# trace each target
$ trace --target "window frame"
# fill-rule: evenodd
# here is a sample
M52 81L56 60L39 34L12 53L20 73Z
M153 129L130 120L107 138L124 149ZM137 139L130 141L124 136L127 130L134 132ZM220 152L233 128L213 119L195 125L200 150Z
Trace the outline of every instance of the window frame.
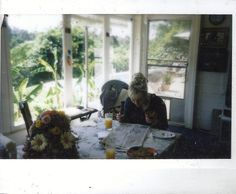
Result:
M200 15L147 15L137 15L133 16L129 15L100 15L104 18L115 17L131 20L131 34L130 65L130 78L133 73L138 72L142 72L147 76L147 66L141 64L147 64L147 57L146 53L147 43L147 32L148 34L147 25L147 21L153 19L191 19L192 23L190 47L191 50L189 58L190 60L188 64L187 73L187 77L185 97L186 101L185 110L185 126L191 128L193 121L194 96L195 92L196 68L197 55L198 45L198 40L200 29ZM7 124L6 128L1 128L1 133L3 130L7 128L8 131L16 130L17 126L13 127L13 121L11 120L11 124ZM1 81L1 91L4 95L8 95L8 99L12 99L12 94L6 94L6 89L2 87L3 82ZM7 109L12 111L10 114L12 115L13 111L12 106L9 102L6 105ZM110 63L104 60L104 72L106 69L106 65ZM109 52L105 51L108 47L104 46L104 52L103 57ZM1 106L1 117L6 116L3 112L3 108ZM104 34L104 45L108 43L106 43L105 33ZM66 54L63 54L63 61L65 61ZM9 78L7 78L7 83L11 85ZM1 71L1 80L3 79L2 69ZM63 16L71 17L71 15L63 15ZM107 22L104 26L104 30L107 25ZM1 61L5 57L2 55ZM65 84L69 82L65 79ZM104 78L104 83L106 80ZM9 50L6 51L9 52Z
M4 45L1 45L1 52L6 52L2 54L1 55L1 63L0 76L1 80L0 83L1 93L0 122L0 133L7 133L5 134L16 132L25 129L25 125L24 122L20 124L15 125L14 120L14 115L13 98L12 79L10 69L11 69L10 56L10 45L9 47L10 41L10 27L9 27L7 19L8 15L4 15L4 17L6 24L6 33L3 34L4 38L1 39L5 40L5 41ZM1 31L2 29L2 24L1 26ZM1 35L2 37L2 32Z
M184 126L187 128L192 128L193 126L194 103L195 97L196 74L197 61L198 49L198 44L200 32L200 27L201 15L189 15L185 14L187 15L146 15L144 18L144 23L146 23L145 28L146 26L144 37L146 37L146 44L144 43L143 59L145 66L144 72L147 77L148 73L147 60L148 36L148 32L149 33L147 24L149 20L191 20L192 24L191 27L191 31L189 49L189 55L188 59L189 59L187 68L186 73L185 93L184 96L185 101L184 112Z
M110 79L109 77L111 73L112 64L110 60L110 35L109 37L110 31L110 25L111 27L110 19L112 18L126 21L130 21L131 35L130 40L129 51L130 49L129 56L129 77L128 81L130 81L132 73L132 65L133 59L132 61L133 51L133 34L132 36L133 28L133 24L132 26L133 20L133 16L129 15L67 15L65 16L63 15L65 27L68 26L71 28L71 20L72 18L76 20L84 20L85 22L94 23L101 22L102 24L103 30L102 28L103 34L103 60L102 58L103 64L103 81L104 83ZM67 90L65 87L65 93L72 93L73 88L72 90L71 85L72 87L73 72L70 72L71 71L66 69L71 68L66 65L66 52L65 54L64 52L63 57L65 61L63 64L65 70L71 73L72 74L68 75L69 79L65 79L65 86L68 86ZM72 45L67 41L71 39L72 34L70 34L70 38L62 37L65 41L65 48L70 48L72 51ZM71 106L72 99L71 100L66 99L65 108ZM63 47L63 51L65 50ZM65 22L66 20L67 24ZM85 105L87 104L86 102Z
M154 59L150 59L148 58L149 40L149 35L150 23L153 22L167 20L177 20L175 21L184 20L190 20L191 22L191 19L187 17L183 17L183 16L178 18L174 17L169 17L169 19L167 19L168 17L164 19L161 19L161 16L157 18L152 16L148 19L147 30L147 52L146 56L147 56L146 62L147 72L146 74L148 78L148 71L149 67L153 67L166 68L170 67L172 68L176 68L185 69L185 81L187 78L187 73L188 65L188 61L181 61L187 64L184 66L167 65L149 64L149 60L156 60ZM171 100L172 99L179 99L183 100L185 99L186 85L186 80L184 86L184 91L183 96L182 98L178 97L169 96L159 95L160 97ZM169 61L175 62L174 60L166 60ZM162 61L164 60L160 60L158 61ZM189 46L190 48L190 45Z
M110 44L109 40L106 35L106 32L109 32L110 26L109 22L110 18L120 19L130 21L131 25L130 49L129 58L129 81L132 75L133 65L133 55L134 57L133 48L134 48L133 43L133 18L135 16L129 15L91 15L99 18L103 24L103 40L104 38L103 47L103 65L104 79L104 83L110 79L107 76L107 71L110 65L109 58L109 50ZM62 21L63 24L62 29L62 39L63 51L62 56L63 62L64 78L64 96L63 100L65 107L70 106L72 101L72 95L65 95L72 92L72 78L73 74L72 71L72 67L66 65L67 56L65 50L65 48L72 50L71 34L66 32L66 28L71 30L71 17L81 17L79 15L62 14ZM14 125L13 114L13 105L11 100L13 96L12 91L12 87L10 75L9 71L8 75L3 74L1 69L1 82L0 80L1 86L1 91L6 97L7 102L5 105L9 111L10 117L3 113L3 109L1 106L1 119L4 120L6 119L4 126L0 126L0 132L14 132L20 130L24 128L24 124ZM9 57L10 50L9 47L5 49L0 49L7 52L9 54L3 54ZM8 84L8 87L2 88L3 80L2 79L7 80L3 82ZM7 64L7 67L11 66L10 65L10 59ZM4 60L6 60L6 56L3 56ZM2 58L1 59L1 68L2 68ZM7 88L10 92L6 92ZM8 30L8 36L10 35ZM7 43L9 45L9 39ZM10 68L7 69L10 71Z

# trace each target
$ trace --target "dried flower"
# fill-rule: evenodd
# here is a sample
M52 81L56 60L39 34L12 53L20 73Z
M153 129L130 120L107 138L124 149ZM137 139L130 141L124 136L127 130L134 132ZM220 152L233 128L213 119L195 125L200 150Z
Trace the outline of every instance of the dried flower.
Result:
M24 149L24 158L79 158L78 150L75 145L76 141L74 137L71 132L70 125L70 121L63 111L50 110L42 113L38 118L33 124L30 129L30 136L25 144Z
M42 126L42 122L40 120L36 120L35 122L35 126L36 128L40 128Z
M68 149L72 147L74 142L74 138L71 133L67 132L65 132L65 133L61 135L61 142L65 149Z
M62 132L61 131L59 127L55 127L51 129L51 133L54 135L58 135Z
M59 115L64 117L65 116L65 112L63 111L58 111L58 113Z
M34 150L39 152L44 150L47 145L47 141L43 134L37 134L31 142L32 148Z

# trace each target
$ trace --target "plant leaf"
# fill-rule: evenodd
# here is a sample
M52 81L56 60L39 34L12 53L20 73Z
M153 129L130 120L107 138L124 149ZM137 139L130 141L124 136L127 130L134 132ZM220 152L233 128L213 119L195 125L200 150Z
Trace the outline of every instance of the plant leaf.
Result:
M28 82L28 80L30 79L26 78L22 80L18 88L17 89L17 90L19 94L19 100L25 100L23 99L25 92L26 94L26 90Z
M45 60L41 59L39 59L39 63L43 65L46 69L46 71L53 73L54 71L53 67L47 62Z
M31 89L31 90L26 97L26 100L30 102L42 91L43 85L42 83L41 83L37 85Z

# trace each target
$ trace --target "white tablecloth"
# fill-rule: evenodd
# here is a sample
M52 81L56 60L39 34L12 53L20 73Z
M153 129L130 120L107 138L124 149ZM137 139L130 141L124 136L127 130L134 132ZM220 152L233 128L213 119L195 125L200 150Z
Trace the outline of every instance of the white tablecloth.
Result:
M113 130L109 131L109 133L116 133L115 137L116 141L116 146L124 148L123 152L116 152L116 158L123 159L128 158L125 150L132 146L139 145L143 144L144 147L152 147L156 149L160 155L165 152L175 144L181 135L181 134L175 132L175 138L167 139L153 138L152 131L158 129L152 129L147 126L143 125L133 124L128 124L120 123L116 121L113 121ZM83 122L82 121L82 125L78 124L79 125L73 127L72 130L79 135L80 140L79 141L79 149L80 157L86 159L105 159L105 151L104 146L99 143L98 133L103 131L107 131L104 126L104 121L96 119L95 120L91 120Z

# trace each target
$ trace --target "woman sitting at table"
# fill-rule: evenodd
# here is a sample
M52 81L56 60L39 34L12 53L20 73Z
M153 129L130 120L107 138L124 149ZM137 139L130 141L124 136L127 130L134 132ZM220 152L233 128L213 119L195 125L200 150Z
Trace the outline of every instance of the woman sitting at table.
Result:
M136 73L138 74L134 74L133 78L130 84L128 91L128 96L129 96L126 100L124 106L124 113L119 113L117 116L117 120L121 122L141 124L145 125L149 125L152 127L160 129L167 129L168 125L167 118L166 108L165 104L162 99L154 94L149 94L147 91L147 80L143 75L142 73Z

